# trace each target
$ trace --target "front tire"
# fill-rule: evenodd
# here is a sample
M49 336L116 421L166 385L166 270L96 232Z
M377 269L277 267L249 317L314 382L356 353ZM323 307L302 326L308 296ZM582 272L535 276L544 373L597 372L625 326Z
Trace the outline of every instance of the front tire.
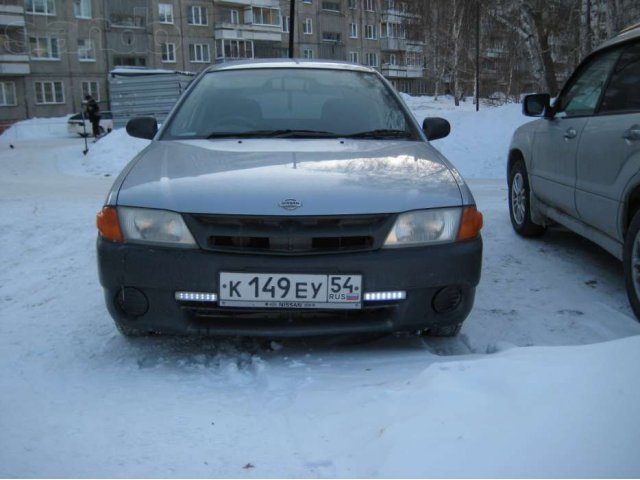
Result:
M630 304L635 315L636 319L640 321L640 211L635 214L625 237L623 257L623 261L626 291Z
M511 224L516 233L525 237L538 236L544 233L545 227L532 222L530 212L530 189L526 167L523 160L519 158L512 166L509 172L509 209Z

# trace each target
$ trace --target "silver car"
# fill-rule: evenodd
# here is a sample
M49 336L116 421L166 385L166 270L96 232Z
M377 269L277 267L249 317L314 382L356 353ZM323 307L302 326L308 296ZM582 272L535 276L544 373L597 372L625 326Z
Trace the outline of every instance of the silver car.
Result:
M524 236L541 235L547 225L557 222L598 244L623 261L627 293L635 315L640 319L640 25L629 29L603 45L584 60L570 78L553 104L545 93L525 97L523 108L525 115L543 117L539 120L524 125L515 132L511 143L508 162L509 206L512 225L516 232Z
M126 127L130 135L154 140L119 174L97 219L99 272L107 307L120 331L127 336L154 333L281 336L410 331L445 336L456 335L472 307L481 269L482 243L480 232L483 223L469 188L451 164L427 141L448 135L450 126L444 119L430 118L420 127L388 82L373 69L344 63L282 60L225 64L208 68L193 81L159 130L155 118L133 118Z

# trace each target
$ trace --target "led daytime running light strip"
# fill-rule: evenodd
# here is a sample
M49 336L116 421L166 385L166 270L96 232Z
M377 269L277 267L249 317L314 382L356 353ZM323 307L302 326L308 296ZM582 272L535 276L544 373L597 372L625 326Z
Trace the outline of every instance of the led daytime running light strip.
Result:
M402 300L406 299L406 291L391 291L387 292L368 292L364 294L364 301L383 301Z
M213 293L199 292L184 292L180 291L175 293L175 299L179 301L185 301L208 302L217 302L218 299L217 294Z

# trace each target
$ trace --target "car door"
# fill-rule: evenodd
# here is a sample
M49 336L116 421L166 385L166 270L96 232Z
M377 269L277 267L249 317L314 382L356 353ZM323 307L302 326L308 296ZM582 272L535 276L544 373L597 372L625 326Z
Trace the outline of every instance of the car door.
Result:
M596 115L589 118L582 135L579 146L577 160L576 205L581 219L592 226L621 241L623 236L618 230L618 215L622 193L630 178L638 172L640 161L640 40L624 47L612 73Z
M531 173L532 191L542 201L574 217L578 216L575 201L576 169L576 158L579 142L589 118L594 114L609 74L620 53L607 51L587 58L582 64L564 88L554 105L554 117L540 121L535 134L531 164Z

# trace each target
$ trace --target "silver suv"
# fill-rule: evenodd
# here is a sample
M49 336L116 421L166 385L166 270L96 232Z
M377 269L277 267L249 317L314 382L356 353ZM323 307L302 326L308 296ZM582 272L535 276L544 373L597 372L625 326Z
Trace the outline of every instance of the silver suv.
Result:
M593 241L624 262L626 289L635 315L640 319L640 25L636 25L598 48L581 63L552 104L548 94L530 95L524 98L523 111L525 115L543 118L524 125L515 132L511 143L508 164L509 206L511 222L516 232L524 236L541 235L547 225L556 222Z

